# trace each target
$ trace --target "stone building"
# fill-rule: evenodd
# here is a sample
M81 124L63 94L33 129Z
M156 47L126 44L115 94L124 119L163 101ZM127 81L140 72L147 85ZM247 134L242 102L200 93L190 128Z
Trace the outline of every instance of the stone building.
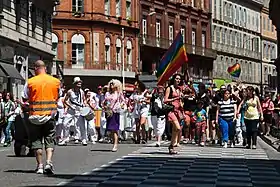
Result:
M278 94L280 91L280 55L279 57L280 51L280 18L279 14L280 6L280 1L278 0L270 0L269 7L269 16L272 21L272 24L276 26L277 38L277 46L278 44L277 51L277 57L275 61L276 68L277 72L277 88Z
M264 5L262 9L261 16L261 22L262 20L261 27L261 35L262 41L261 45L262 53L262 61L263 85L267 91L271 91L275 92L276 85L272 85L271 82L277 74L276 67L274 64L274 62L277 57L277 34L276 27L272 24L272 20L269 17L269 0L264 0Z
M66 84L70 85L74 76L79 76L83 79L85 86L93 88L98 85L107 83L110 78L120 78L124 76L126 81L131 78L135 78L135 72L138 68L139 54L138 56L139 8L139 1L125 0L98 0L94 1L90 0L69 0L67 1L61 1L60 5L54 10L53 23L53 32L52 36L53 50L55 52L56 60L60 62L64 65L64 79Z
M217 50L218 56L214 63L214 76L216 82L226 82L237 81L232 77L231 77L227 71L228 67L236 63L241 63L241 75L239 80L246 84L258 87L262 84L261 77L262 77L261 68L261 17L261 10L264 3L260 0L244 0L240 1L230 0L212 0L212 31L213 39L212 44L213 48Z
M141 23L140 28L140 56L141 62L139 66L143 73L153 73L158 65L162 57L180 30L185 41L186 48L189 61L188 62L189 72L196 83L201 82L208 84L212 84L212 79L213 61L216 57L216 53L211 47L211 23L210 0L178 0L162 1L156 0L152 2L145 0L140 0L140 14Z
M32 70L33 63L38 59L42 59L51 65L51 63L53 58L51 36L51 16L53 8L57 1L51 0L47 1L35 0L1 0L0 3L0 91L9 91L13 92L15 96L19 97L26 79L34 74Z

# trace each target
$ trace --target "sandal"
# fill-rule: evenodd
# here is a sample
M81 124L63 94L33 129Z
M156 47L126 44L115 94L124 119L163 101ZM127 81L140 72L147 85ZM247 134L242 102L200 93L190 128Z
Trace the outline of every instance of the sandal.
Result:
M178 154L178 152L174 150L174 147L170 145L168 149L169 149L169 154L171 155Z

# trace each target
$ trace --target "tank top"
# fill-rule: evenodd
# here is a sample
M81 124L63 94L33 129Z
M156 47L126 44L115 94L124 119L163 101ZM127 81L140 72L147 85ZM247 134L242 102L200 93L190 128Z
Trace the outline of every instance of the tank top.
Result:
M255 96L252 101L252 99L247 100L246 103L246 108L244 116L245 119L253 120L255 119L259 119L259 112L257 106L257 100Z
M83 92L84 91L80 90L77 92L73 91L75 90L70 90L70 94L69 101L70 101L69 103L73 108L77 108L78 106L75 104L73 103L79 103L77 104L83 105L83 101L82 100L83 96Z

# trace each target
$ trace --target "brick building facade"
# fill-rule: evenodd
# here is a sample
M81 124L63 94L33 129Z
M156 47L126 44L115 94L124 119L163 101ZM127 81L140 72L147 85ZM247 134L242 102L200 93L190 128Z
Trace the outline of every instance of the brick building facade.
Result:
M203 82L211 84L213 64L213 61L216 57L216 52L211 49L211 23L210 0L181 0L159 1L156 0L152 2L146 0L142 0L140 9L141 15L141 23L140 28L141 32L140 43L141 48L140 48L142 71L151 73L154 71L166 49L168 48L180 30L185 41L189 62L188 61L189 72L196 82Z
M61 1L60 5L56 7L53 19L53 50L56 55L56 60L60 62L64 65L64 76L66 83L70 83L73 76L81 76L84 80L86 86L97 86L94 84L103 84L107 82L109 78L116 77L120 78L122 76L123 60L125 73L124 74L126 78L135 78L135 72L138 68L138 46L139 18L138 1L126 0L115 0L111 1L107 0L103 1L99 0L94 1L88 0L73 0L71 1ZM95 78L99 78L98 82L93 81ZM100 77L102 77L101 81L100 83Z

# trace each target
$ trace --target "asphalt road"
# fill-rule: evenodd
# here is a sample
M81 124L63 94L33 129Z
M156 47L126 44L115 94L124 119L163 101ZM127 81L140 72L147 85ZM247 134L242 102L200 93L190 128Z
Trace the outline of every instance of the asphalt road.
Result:
M118 187L135 186L153 186L157 187L166 186L236 186L250 186L277 187L280 183L280 153L276 151L261 140L258 140L258 150L248 150L241 148L233 148L223 149L219 147L201 147L190 145L180 147L179 155L171 156L167 154L167 145L159 148L143 145L121 144L118 152L114 153L110 152L111 144L98 144L85 147L77 145L56 148L54 160L55 168L55 175L50 177L34 174L35 164L34 158L18 158L13 156L12 148L0 148L0 187L24 187L55 186L59 184L63 186L75 186L79 187L90 186Z
M27 157L21 158L15 157L12 148L0 148L0 187L13 187L34 186L38 186L45 185L52 186L69 179L77 175L90 171L95 168L107 163L120 157L128 154L138 149L139 149L139 145L128 144L124 144L120 145L118 152L114 153L110 151L112 145L108 144L97 144L85 146L76 145L61 147L57 147L55 151L54 161L55 173L56 175L52 177L41 176L33 173L36 166L35 158L31 158Z

